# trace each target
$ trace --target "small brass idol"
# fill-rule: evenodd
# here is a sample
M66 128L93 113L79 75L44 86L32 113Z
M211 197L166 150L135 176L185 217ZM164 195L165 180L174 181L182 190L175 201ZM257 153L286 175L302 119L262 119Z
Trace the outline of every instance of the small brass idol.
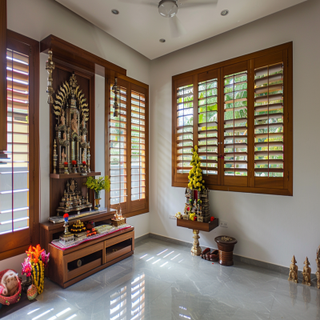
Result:
M288 280L296 283L298 282L298 268L296 264L297 262L295 258L295 256L293 256L289 270L289 276Z
M320 289L320 247L318 247L317 254L316 262L317 266L317 270L316 274L317 280L317 288Z
M311 268L309 266L310 264L308 259L307 256L304 263L306 265L304 266L302 274L303 274L303 279L302 284L304 284L310 286L311 284Z

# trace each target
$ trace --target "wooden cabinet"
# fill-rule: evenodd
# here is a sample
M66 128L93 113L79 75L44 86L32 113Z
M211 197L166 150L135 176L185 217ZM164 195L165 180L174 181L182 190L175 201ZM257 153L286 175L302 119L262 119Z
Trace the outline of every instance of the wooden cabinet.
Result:
M83 243L77 246L63 250L60 249L51 244L52 240L58 239L60 234L64 231L63 223L54 224L49 222L40 224L40 246L50 253L50 260L46 272L46 276L64 288L65 288L85 278L96 272L128 257L134 253L134 227L120 230L114 233L103 236ZM100 213L95 214L81 218L81 221L93 221L102 224L110 222L113 217L115 209L100 211Z
M134 251L134 228L131 227L126 229L120 230L114 233L106 235L100 238L85 242L75 247L64 250L59 249L50 243L48 246L48 250L50 253L50 259L47 276L62 287L65 288L103 269L132 255Z

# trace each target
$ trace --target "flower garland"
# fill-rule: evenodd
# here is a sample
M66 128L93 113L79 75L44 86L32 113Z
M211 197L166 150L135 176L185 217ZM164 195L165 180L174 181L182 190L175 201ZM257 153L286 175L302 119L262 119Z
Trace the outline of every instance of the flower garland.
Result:
M201 165L199 156L197 152L198 151L198 147L199 146L195 145L194 150L192 147L191 152L193 153L192 158L190 165L192 165L192 168L189 173L188 178L189 179L188 188L200 191L203 191L205 188L204 184L205 182L202 178L202 170L199 165Z
M50 253L46 254L45 250L41 248L39 244L35 247L30 246L26 252L28 256L22 264L22 275L24 274L28 277L32 276L33 280L33 284L36 286L38 294L42 293L44 289L44 271L47 264L49 260Z

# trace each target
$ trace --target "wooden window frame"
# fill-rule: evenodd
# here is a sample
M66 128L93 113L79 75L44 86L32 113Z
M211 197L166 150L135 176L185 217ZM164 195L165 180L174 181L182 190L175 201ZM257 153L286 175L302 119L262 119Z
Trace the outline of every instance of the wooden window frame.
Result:
M0 151L3 151L7 149L7 118L6 89L7 91L6 84L6 41L7 19L6 0L0 0Z
M120 206L125 217L130 217L149 212L149 87L148 85L123 75L119 74L117 76L119 85L126 88L127 92L127 133L126 131L127 139L126 153L127 173L127 200L125 204ZM143 208L139 208L136 204L139 200L131 200L131 161L130 157L131 149L131 137L130 133L131 123L131 91L136 91L145 95L145 157L146 165L145 169L146 179L146 190L144 204ZM109 132L110 92L110 85L114 84L114 79L115 75L111 75L105 83L106 104L105 113L105 169L106 175L109 175L110 170L109 161L110 154L109 153ZM110 192L106 192L105 199L106 206L109 208L119 208L119 204L114 205L110 205Z
M39 243L39 235L40 189L40 182L39 141L39 42L21 35L9 30L6 31L7 41L6 47L17 51L21 50L22 52L29 51L29 64L30 68L29 79L29 118L29 159L30 163L29 172L29 185L30 183L29 199L30 203L29 208L29 228L27 229L6 234L0 236L0 243L6 243L5 248L0 253L0 260L2 260L25 252L30 244L35 245Z
M198 106L198 79L203 78L205 73L209 73L216 70L218 73L219 84L223 83L223 77L239 65L247 65L248 79L248 157L248 175L244 186L242 180L238 185L236 181L232 181L232 184L227 185L225 180L235 180L233 179L225 179L223 172L223 160L219 158L218 169L218 176L203 175L207 189L217 190L267 194L284 195L293 196L293 81L292 77L293 73L293 61L292 57L293 43L289 42L284 44L228 60L198 69L177 75L172 77L172 186L177 187L187 187L188 179L188 174L178 174L176 165L178 156L176 147L177 135L177 90L180 86L188 84L192 81L194 88L194 97L193 101L194 105L194 127L196 129L199 121L195 117ZM284 122L284 174L283 178L263 178L254 176L254 133L253 129L254 121L254 103L253 99L254 89L254 69L263 63L269 64L276 60L280 55L284 65L284 112L283 116ZM220 84L218 87L218 128L219 154L223 153L224 144L223 139L223 121L224 123L223 110L224 103L223 94L223 88ZM193 143L197 146L198 137L194 128Z

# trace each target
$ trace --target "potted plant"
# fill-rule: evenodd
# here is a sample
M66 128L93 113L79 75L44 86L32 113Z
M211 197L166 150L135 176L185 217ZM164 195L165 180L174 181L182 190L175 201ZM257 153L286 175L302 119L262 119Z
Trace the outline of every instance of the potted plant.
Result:
M98 210L100 206L100 203L99 205L101 199L100 196L100 191L103 190L109 191L110 189L110 181L108 176L103 177L99 177L97 180L95 177L89 176L91 177L88 177L85 183L88 188L94 190L95 196L95 209L97 209Z

